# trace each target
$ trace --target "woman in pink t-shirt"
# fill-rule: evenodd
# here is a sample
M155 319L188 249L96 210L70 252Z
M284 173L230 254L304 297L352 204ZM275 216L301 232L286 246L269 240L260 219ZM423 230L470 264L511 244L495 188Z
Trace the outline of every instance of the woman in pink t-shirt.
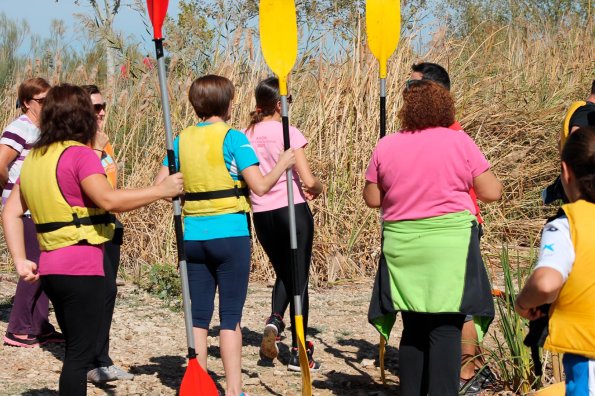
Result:
M113 216L108 212L125 212L144 206L160 199L180 195L183 191L183 181L180 173L169 177L158 185L137 190L114 190L108 181L100 161L94 151L97 126L96 116L88 94L80 87L64 84L52 88L47 95L41 115L40 136L23 165L20 179L7 201L2 215L6 241L19 275L27 282L40 282L53 305L59 325L65 336L66 350L59 386L60 395L77 396L86 394L87 372L95 357L98 333L102 324L105 301L106 285L103 263L103 243L113 236ZM39 265L26 259L22 217L28 208L31 212L41 250Z
M466 314L482 318L486 329L494 315L490 284L480 254L476 210L469 193L472 186L483 203L500 199L501 185L489 169L490 165L468 134L448 128L454 123L454 102L448 91L433 81L410 81L403 94L404 103L399 113L402 130L381 139L374 150L366 174L364 198L369 207L382 208L383 228L382 254L369 312L369 320L387 340L397 312L402 312L404 330L399 349L401 396L436 395L457 395L460 388L461 330Z
M286 175L284 174L267 194L261 196L251 193L254 224L257 236L272 264L277 277L273 290L271 315L266 321L260 354L273 360L279 354L277 343L279 335L285 328L283 317L292 296L297 295L292 289L290 258L288 204ZM317 178L312 175L304 151L307 141L299 129L289 126L290 142L295 154L296 162L292 183L294 194L298 256L296 273L300 277L299 284L304 286L300 293L302 297L304 328L305 334L308 324L308 280L312 249L314 227L312 214L306 201L316 198L323 190L323 186ZM245 132L258 157L260 170L265 175L277 164L278 155L284 148L282 122L281 124L279 82L277 78L271 77L260 82L255 90L256 110L251 113L252 120ZM292 348L288 366L289 370L300 371L294 320L293 305L290 312L292 325ZM313 343L307 342L310 370L315 371L320 370L320 364L313 359Z

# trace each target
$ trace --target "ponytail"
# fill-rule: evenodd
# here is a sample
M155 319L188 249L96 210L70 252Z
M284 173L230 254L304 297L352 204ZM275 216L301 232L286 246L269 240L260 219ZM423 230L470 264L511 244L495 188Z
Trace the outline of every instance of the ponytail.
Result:
M562 151L561 158L573 172L576 177L577 186L581 195L581 198L591 203L595 203L595 126L586 126L580 128L569 136Z
M259 83L255 89L256 109L250 113L251 120L246 133L252 132L256 124L262 121L267 116L271 116L275 114L277 103L281 100L279 88L279 80L275 77L269 77Z

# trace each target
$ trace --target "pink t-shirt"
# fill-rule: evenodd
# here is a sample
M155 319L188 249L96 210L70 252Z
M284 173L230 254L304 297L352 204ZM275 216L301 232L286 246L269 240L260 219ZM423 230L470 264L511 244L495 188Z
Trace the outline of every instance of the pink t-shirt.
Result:
M374 151L366 172L366 180L377 184L385 194L382 203L383 219L389 221L422 219L466 210L476 215L476 209L469 194L474 178L488 170L490 165L472 139L465 133L446 128L436 127L417 132L404 131L386 136L379 141Z
M284 149L282 124L278 121L261 121L249 131L244 130L259 159L259 167L262 174L265 175L270 172L277 163L279 155ZM261 197L251 192L252 212L260 212L278 209L288 205L286 175L284 172L275 185L268 193ZM297 128L289 126L290 144L293 149L303 148L307 145L307 141L303 135ZM305 202L305 198L301 186L301 182L295 169L293 172L293 182L294 202L296 204Z
M76 146L66 149L58 163L57 175L60 188L67 202L72 206L97 207L84 193L81 186L81 181L87 177L96 174L106 174L99 158L91 148L84 146ZM50 251L42 251L39 261L39 275L66 275L89 276L104 276L103 263L103 245L96 245L78 244Z

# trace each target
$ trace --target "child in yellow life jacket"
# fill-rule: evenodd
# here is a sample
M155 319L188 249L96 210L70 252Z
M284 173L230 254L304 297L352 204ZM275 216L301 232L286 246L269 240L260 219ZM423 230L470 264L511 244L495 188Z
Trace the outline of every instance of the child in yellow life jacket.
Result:
M189 92L189 99L200 122L183 130L174 142L175 164L183 174L185 191L183 208L184 222L184 245L186 253L194 335L199 364L206 370L207 358L207 335L214 308L215 290L219 290L220 346L226 379L226 396L242 395L241 351L242 347L241 318L247 292L250 267L250 241L247 214L250 210L249 189L260 196L268 192L287 169L295 163L293 152L289 150L281 154L275 167L263 176L259 168L259 162L255 152L247 137L241 132L230 128L226 123L230 118L234 89L232 82L222 76L208 75L194 80ZM155 180L159 182L168 175L167 158Z
M557 216L545 225L542 235L540 256L536 267L516 301L515 308L520 315L532 321L542 316L539 306L552 303L549 313L548 337L543 348L564 354L563 362L566 375L566 396L595 395L595 278L593 274L595 261L595 127L582 127L569 136L562 151L562 172L561 181L570 203L563 205Z

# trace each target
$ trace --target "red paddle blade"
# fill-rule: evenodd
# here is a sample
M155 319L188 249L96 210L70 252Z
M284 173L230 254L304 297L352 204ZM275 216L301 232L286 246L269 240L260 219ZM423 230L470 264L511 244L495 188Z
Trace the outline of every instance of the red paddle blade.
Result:
M148 12L154 31L154 39L163 39L162 31L162 27L165 16L167 11L168 5L169 0L147 0L147 6Z
M204 371L195 358L190 358L180 387L179 396L218 396L219 394L216 386L211 377Z

